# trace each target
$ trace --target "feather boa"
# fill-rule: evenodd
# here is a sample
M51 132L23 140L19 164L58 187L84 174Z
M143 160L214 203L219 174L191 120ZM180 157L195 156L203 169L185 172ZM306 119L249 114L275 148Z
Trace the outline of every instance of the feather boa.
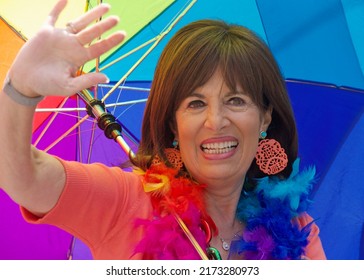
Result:
M151 193L151 201L153 206L155 219L151 220L137 220L135 225L144 227L145 231L145 236L135 248L135 253L143 253L145 258L150 259L162 259L167 260L176 259L187 260L200 258L198 254L178 224L173 214L177 214L184 222L202 249L206 247L206 239L204 231L200 227L201 218L213 223L204 210L203 191L205 186L194 182L184 177L176 177L177 173L176 169L168 168L162 163L151 166L144 174L143 179L144 190ZM137 172L143 173L141 170Z
M299 173L299 158L294 162L292 173L288 179L281 180L276 177L266 177L258 179L256 189L250 193L242 192L237 209L237 218L244 222L246 227L239 239L232 242L230 252L231 258L258 259L300 259L308 242L307 238L310 232L310 224L300 229L293 219L306 210L309 202L308 197L315 175L315 169L311 168ZM201 219L206 220L216 233L215 225L206 212L203 197L203 191L205 186L194 182L184 177L177 177L177 171L162 164L153 165L146 172L142 172L144 190L151 193L151 198L154 211L154 220L136 220L136 226L144 227L145 235L135 249L135 253L143 253L146 259L201 259L198 254L176 220L174 214L178 215L184 222L202 249L208 248L205 232L202 230Z

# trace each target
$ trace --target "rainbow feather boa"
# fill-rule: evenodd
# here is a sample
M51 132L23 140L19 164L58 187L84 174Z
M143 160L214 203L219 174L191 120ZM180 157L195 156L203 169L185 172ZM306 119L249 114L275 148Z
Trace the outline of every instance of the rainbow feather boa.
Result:
M250 193L242 192L237 209L237 218L245 223L246 227L239 239L232 242L230 252L231 258L250 259L300 259L304 254L304 250L308 243L307 239L310 232L310 224L301 229L293 220L306 210L309 202L308 197L311 190L315 175L315 168L311 168L299 173L299 158L293 163L293 171L289 178L281 180L276 177L265 177L257 180L257 188ZM177 171L167 167L163 164L158 164L143 172L143 183L145 191L150 193L154 212L154 220L137 220L135 225L144 227L145 233L144 237L135 248L135 253L143 253L146 259L200 259L199 255L175 219L175 213L182 219L200 246L205 250L209 246L205 233L202 229L201 220L206 220L216 233L215 225L206 212L203 197L203 191L205 186L194 182L184 177L177 177Z

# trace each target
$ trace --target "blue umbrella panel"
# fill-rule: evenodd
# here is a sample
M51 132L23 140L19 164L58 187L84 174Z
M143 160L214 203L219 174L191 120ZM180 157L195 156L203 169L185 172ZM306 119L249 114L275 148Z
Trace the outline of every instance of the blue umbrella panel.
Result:
M288 81L287 85L296 117L299 136L299 152L302 159L302 166L315 165L317 170L317 182L314 188L310 213L315 219L320 228L320 234L328 259L364 259L363 239L364 235L364 184L362 178L362 174L364 170L364 113L364 91L346 88L341 88L330 85L298 81Z

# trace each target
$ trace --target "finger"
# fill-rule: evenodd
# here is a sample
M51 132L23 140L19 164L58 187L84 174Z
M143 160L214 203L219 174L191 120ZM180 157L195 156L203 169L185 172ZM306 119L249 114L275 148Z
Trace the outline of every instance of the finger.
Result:
M108 38L98 41L87 49L88 51L88 59L90 60L94 58L98 57L102 54L108 51L119 44L123 41L125 37L125 33L123 31L119 31L109 36Z
M95 39L98 38L108 30L109 30L115 26L119 21L118 17L112 16L99 22L91 26L80 32L76 35L78 41L83 45L90 43Z
M84 74L74 78L72 82L72 84L73 88L71 92L78 92L84 89L93 87L94 86L101 83L107 83L110 81L109 80L106 75L105 75L101 73L94 72L90 73Z
M91 23L98 19L108 11L109 11L110 7L108 4L100 4L78 18L67 24L72 26L74 32L72 33L76 33L84 29Z
M66 6L67 4L67 0L59 0L53 8L49 14L47 18L45 23L54 26L60 14Z

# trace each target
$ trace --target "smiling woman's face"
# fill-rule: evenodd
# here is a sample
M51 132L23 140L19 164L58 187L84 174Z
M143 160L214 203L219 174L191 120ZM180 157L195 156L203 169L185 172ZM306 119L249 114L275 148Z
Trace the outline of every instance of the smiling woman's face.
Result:
M178 140L182 158L188 171L197 181L208 185L219 181L234 183L242 183L256 153L260 131L267 129L271 120L271 112L262 113L252 101L250 97L244 93L242 88L238 86L236 92L232 92L225 83L219 70L217 70L207 83L193 91L191 95L182 101L176 113L176 121L177 125L176 138Z

